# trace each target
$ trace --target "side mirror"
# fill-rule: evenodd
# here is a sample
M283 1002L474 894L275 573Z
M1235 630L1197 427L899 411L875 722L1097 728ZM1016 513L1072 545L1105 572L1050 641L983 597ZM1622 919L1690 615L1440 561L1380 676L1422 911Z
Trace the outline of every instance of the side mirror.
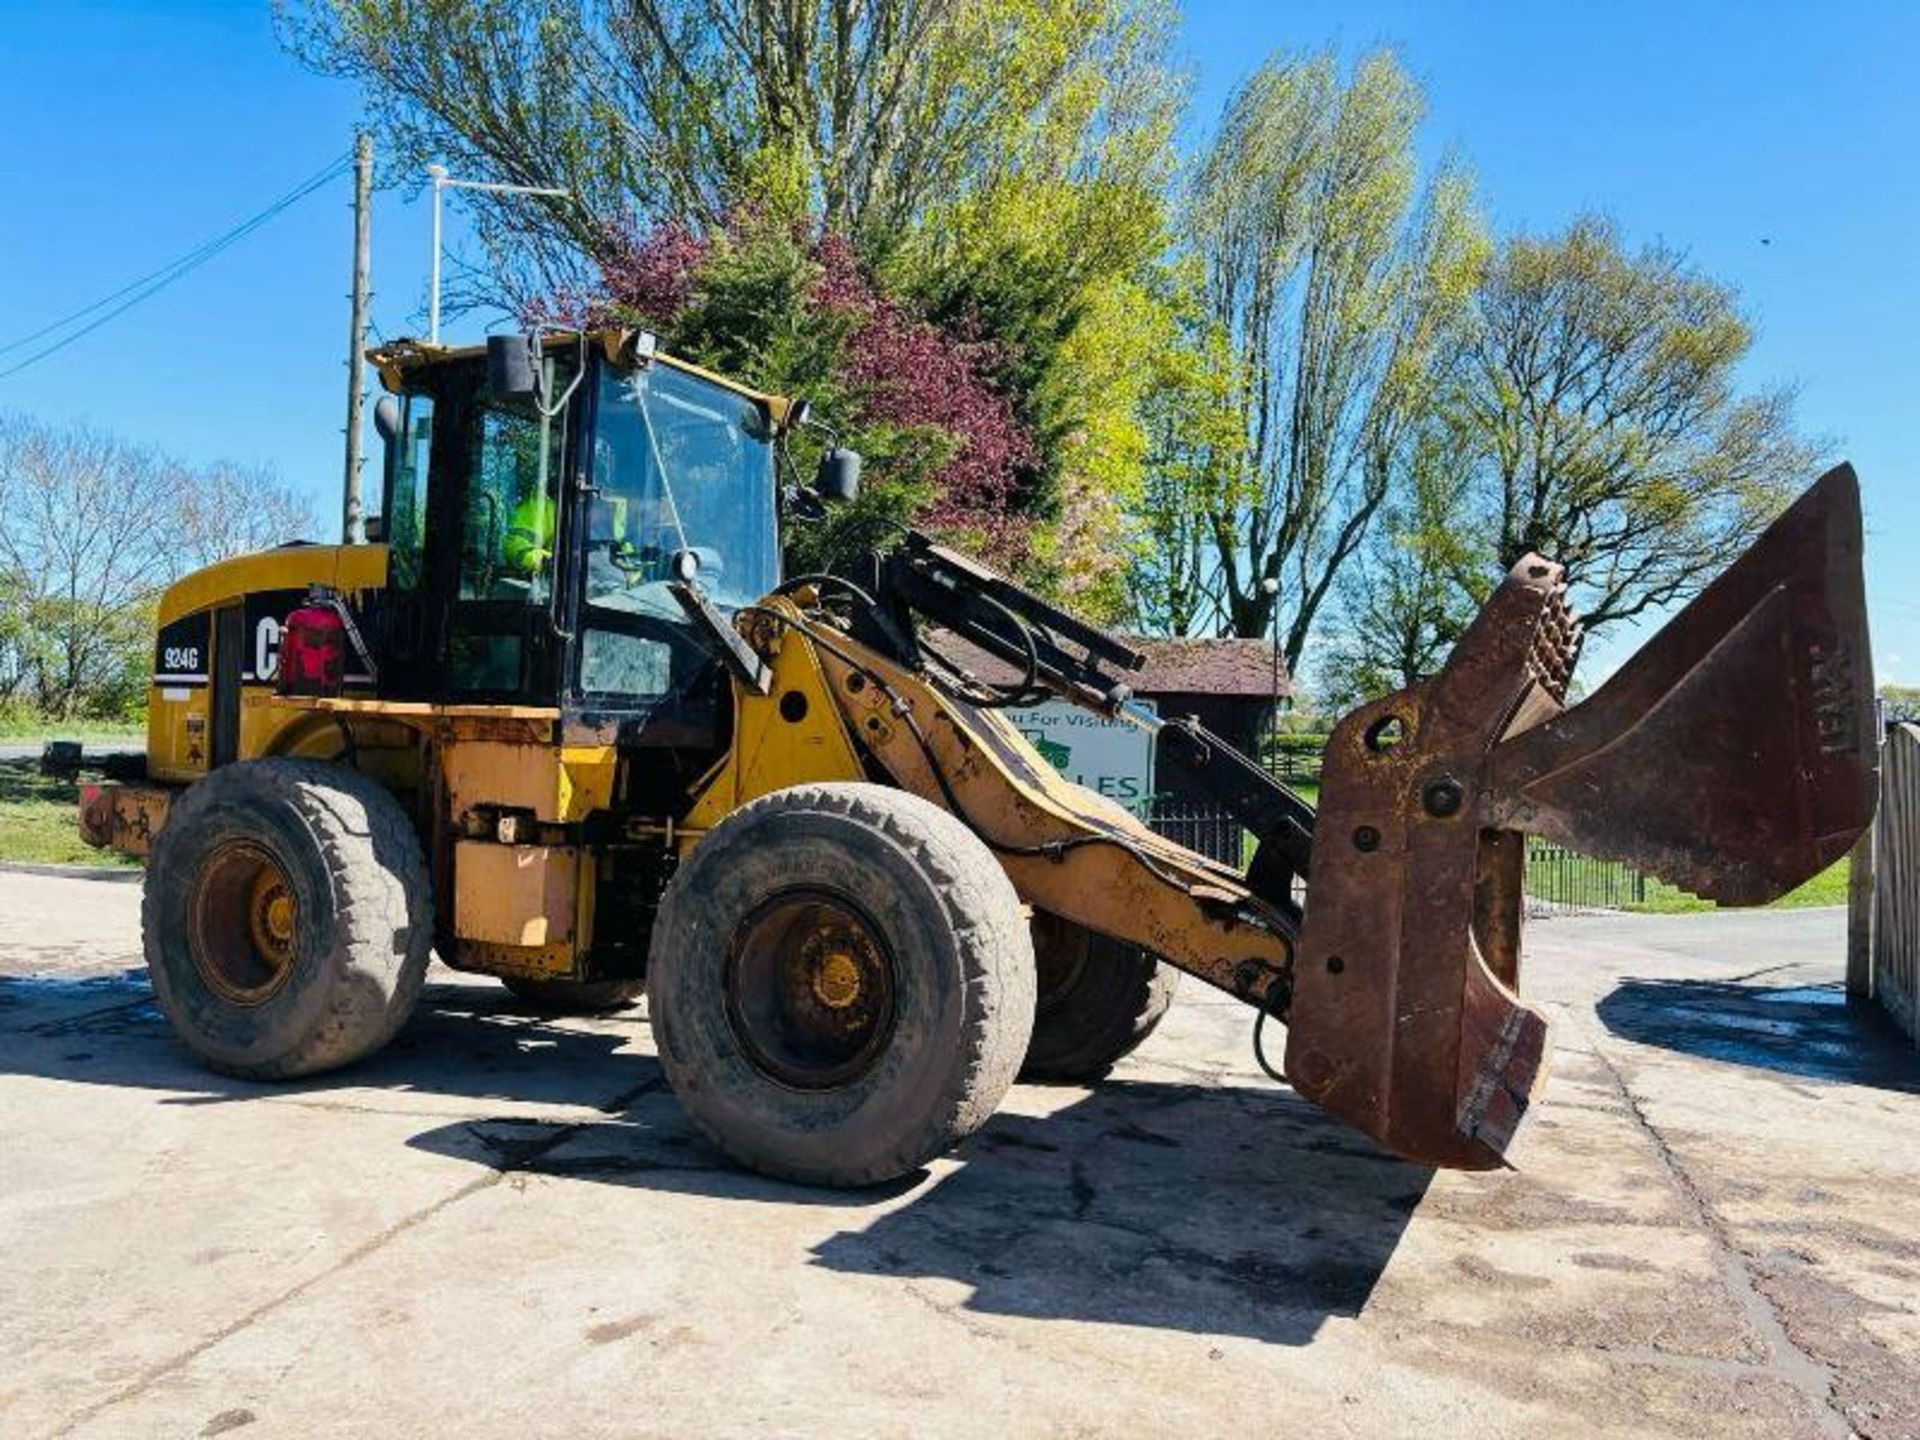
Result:
M487 336L487 382L489 391L497 398L514 399L539 398L538 368L535 350L537 339L532 333L517 332Z
M821 498L829 502L842 503L853 501L859 494L862 465L862 458L858 451L836 445L828 449L822 456L816 473L814 489Z
M392 486L401 451L399 443L404 421L402 403L392 394L383 394L376 401L373 412L374 425L383 447L381 465L386 488ZM368 543L379 543L384 537L384 525L381 517L366 516L363 521L363 535ZM382 526L379 536L375 532L376 522Z
M401 405L397 398L389 394L380 397L376 402L373 414L375 429L384 444L391 446L399 434L402 421Z

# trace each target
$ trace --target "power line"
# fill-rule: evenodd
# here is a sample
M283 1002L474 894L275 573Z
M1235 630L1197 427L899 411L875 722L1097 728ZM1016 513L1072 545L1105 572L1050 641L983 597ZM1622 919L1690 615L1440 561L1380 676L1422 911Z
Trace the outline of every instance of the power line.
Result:
M340 156L329 162L327 166L272 203L267 210L213 240L86 306L0 347L0 355L18 349L44 336L58 331L143 287L204 262L262 221L342 172L350 157Z
M0 380L21 372L102 326L161 291L254 232L299 201L351 169L352 155L343 154L255 215L177 259L74 312L0 347L0 354L12 352L92 316L96 317L0 373Z

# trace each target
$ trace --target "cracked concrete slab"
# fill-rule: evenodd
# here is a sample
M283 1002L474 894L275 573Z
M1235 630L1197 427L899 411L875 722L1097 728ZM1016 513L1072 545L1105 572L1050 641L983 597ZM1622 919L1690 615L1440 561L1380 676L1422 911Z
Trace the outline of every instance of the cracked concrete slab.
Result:
M0 1431L10 1434L440 1433L1107 1435L1251 1429L1333 1433L1899 1435L1920 1432L1920 1259L1909 1214L1920 1167L1920 1064L1865 1016L1818 998L1840 975L1842 925L1834 914L1553 921L1530 930L1526 987L1556 1014L1556 1073L1512 1173L1441 1176L1391 1159L1258 1074L1249 1054L1250 1011L1188 983L1162 1031L1101 1088L1017 1087L1000 1116L960 1154L891 1189L848 1195L783 1185L734 1169L692 1130L664 1086L642 1015L559 1021L524 1014L496 987L440 971L403 1039L367 1066L299 1088L236 1085L197 1069L164 1030L139 972L136 889L3 874L0 881Z

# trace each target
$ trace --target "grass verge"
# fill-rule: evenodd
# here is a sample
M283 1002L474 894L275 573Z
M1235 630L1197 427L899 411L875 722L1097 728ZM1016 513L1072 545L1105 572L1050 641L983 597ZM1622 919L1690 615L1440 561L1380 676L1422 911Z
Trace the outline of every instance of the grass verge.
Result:
M146 724L144 717L121 721L111 721L89 718L60 722L18 707L0 707L0 743L38 746L51 739L77 740L90 747L111 745L121 748L139 748L145 740Z
M39 774L36 760L0 762L0 861L85 865L112 868L127 868L137 863L114 852L96 850L84 843L78 833L78 786L73 782Z
M1774 902L1768 907L1785 909L1846 905L1851 861L1843 858L1796 890ZM1623 907L1637 913L1680 913L1715 910L1720 907L1679 890L1661 881L1650 878L1646 882L1645 901Z

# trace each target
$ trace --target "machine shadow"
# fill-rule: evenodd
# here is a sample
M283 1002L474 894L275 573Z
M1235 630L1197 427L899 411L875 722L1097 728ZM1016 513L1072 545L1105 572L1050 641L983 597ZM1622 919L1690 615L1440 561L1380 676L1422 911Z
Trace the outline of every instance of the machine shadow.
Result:
M791 1259L853 1274L953 1281L969 1288L961 1308L984 1314L1098 1321L1196 1333L1232 1333L1280 1344L1306 1344L1326 1318L1358 1314L1387 1266L1431 1178L1430 1170L1396 1161L1284 1089L1120 1078L1090 1090L1016 1087L1002 1112L960 1152L957 1162L877 1190L833 1191L780 1183L736 1167L701 1136L670 1095L637 1012L588 1024L538 1016L490 985L432 983L404 1032L379 1055L339 1073L294 1085L263 1085L221 1077L201 1067L170 1033L139 970L78 979L0 978L0 1072L151 1091L154 1104L196 1106L355 1092L342 1103L377 1104L381 1092L501 1103L449 1121L425 1109L411 1147L510 1172L835 1212L833 1234L797 1224ZM571 1116L545 1118L520 1106L565 1105Z
M1286 1091L1115 1079L1046 1114L1030 1113L1060 1091L1017 1087L1005 1109L961 1151L958 1166L881 1191L836 1192L774 1182L734 1167L693 1130L668 1092L650 1094L617 1120L591 1123L551 1137L525 1125L444 1126L414 1137L411 1145L472 1159L476 1133L497 1168L615 1185L723 1196L756 1203L836 1207L854 1222L810 1249L813 1263L838 1271L911 1280L941 1278L971 1287L961 1307L976 1313L1103 1322L1210 1334L1226 1332L1286 1345L1310 1342L1325 1318L1358 1315L1392 1257L1433 1172L1394 1160Z
M346 1070L287 1084L262 1084L219 1075L201 1065L174 1036L155 1004L144 968L81 978L0 976L0 1073L167 1092L156 1103L176 1105L214 1104L270 1097L319 1096L339 1090L405 1092L454 1098L584 1105L606 1104L661 1078L652 1054L631 1046L648 1028L638 1012L623 1013L582 1028L579 1022L557 1023L493 985L430 983L407 1027L381 1052Z
M1737 981L1626 979L1596 1005L1598 1017L1611 1033L1624 1039L1695 1056L1802 1077L1823 1079L1905 1093L1920 1093L1920 1057L1878 1006L1850 1001L1841 986L1763 987Z

